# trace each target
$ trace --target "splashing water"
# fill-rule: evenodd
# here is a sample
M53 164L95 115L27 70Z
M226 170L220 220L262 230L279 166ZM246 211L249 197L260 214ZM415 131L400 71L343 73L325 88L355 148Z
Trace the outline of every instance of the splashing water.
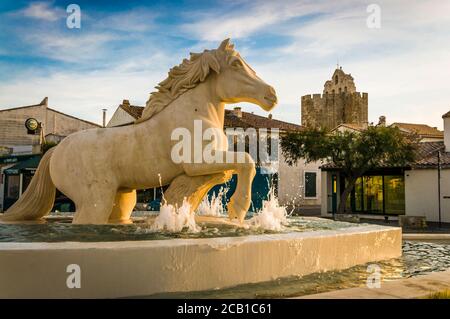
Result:
M178 208L166 203L163 193L163 203L160 208L160 214L152 221L148 220L149 227L148 231L154 232L158 231L179 232L186 228L190 232L200 232L201 228L196 223L195 218L195 214L190 211L190 205L186 199L184 199L182 206ZM271 184L268 195L268 200L263 201L262 209L257 212L252 218L244 221L240 227L276 231L282 231L288 223L286 208L279 205L278 199L275 195L275 188ZM198 215L203 216L209 216L221 218L225 218L227 214L224 210L224 204L225 196L229 189L221 187L217 195L214 192L211 198L205 197L200 204L197 210Z
M198 232L202 229L196 225L194 214L190 210L190 205L185 198L181 207L175 207L166 203L162 204L160 208L160 212L150 227L150 231L156 231L165 230L171 232L179 232L186 228L191 232Z
M221 187L216 197L215 191L212 195L210 200L206 195L200 204L197 211L198 215L204 216L208 216L223 217L225 216L223 201L227 192L228 192L228 188Z
M275 195L275 190L272 185L269 191L269 196L267 201L263 201L262 209L257 213L250 219L246 221L250 226L266 230L277 231L282 231L284 226L288 224L287 213L285 207L279 205L278 199Z

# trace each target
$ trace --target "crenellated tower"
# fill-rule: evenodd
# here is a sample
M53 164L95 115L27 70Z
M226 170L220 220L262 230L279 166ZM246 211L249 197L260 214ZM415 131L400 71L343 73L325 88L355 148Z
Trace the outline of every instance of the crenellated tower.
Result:
M363 93L357 92L353 77L349 74L346 74L341 67L335 70L331 80L325 81L323 94L304 95L301 99L301 124L307 127L311 127L332 129L342 123L351 124L355 124L362 127L366 127L368 123L368 93Z

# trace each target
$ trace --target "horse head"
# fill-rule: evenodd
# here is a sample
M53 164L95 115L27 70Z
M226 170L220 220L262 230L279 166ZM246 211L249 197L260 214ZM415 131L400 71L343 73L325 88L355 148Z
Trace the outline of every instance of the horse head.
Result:
M201 53L190 53L190 59L184 59L181 64L170 69L169 73L167 78L158 84L156 92L151 93L149 100L147 102L141 118L135 122L138 123L145 121L164 109L173 101L178 98L184 93L194 88L201 83L208 81L219 100L224 103L230 103L249 102L261 106L264 110L269 111L277 104L277 97L274 89L257 76L255 71L245 62L238 52L234 50L234 45L230 43L230 39L225 39L216 50L205 50Z
M237 51L234 50L234 45L230 43L230 39L225 39L215 51L215 55L223 58L217 59L220 66L220 70L215 76L216 93L224 103L231 103L248 102L258 105L266 111L271 111L277 102L277 96L273 87L264 82L248 64L244 60Z

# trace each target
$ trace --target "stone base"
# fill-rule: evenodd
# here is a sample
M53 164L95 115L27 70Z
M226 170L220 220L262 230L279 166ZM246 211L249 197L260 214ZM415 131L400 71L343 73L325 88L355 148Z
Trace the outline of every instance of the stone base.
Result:
M400 227L404 227L417 228L419 229L428 227L427 226L426 221L426 217L424 216L407 216L401 215L398 220L399 224Z
M401 253L402 235L401 228L370 225L330 231L321 231L226 238L200 239L184 239L141 241L84 243L76 242L50 243L0 243L0 298L109 298L139 296L145 296L158 293L184 291L195 291L227 287L242 284L274 280L278 278L348 268L358 264L399 257ZM67 288L67 279L72 274L67 272L67 267L72 264L79 265L81 274L81 288Z

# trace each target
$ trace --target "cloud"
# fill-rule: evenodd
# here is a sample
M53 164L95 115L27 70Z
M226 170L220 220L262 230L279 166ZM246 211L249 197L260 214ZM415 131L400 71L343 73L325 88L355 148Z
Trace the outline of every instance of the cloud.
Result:
M38 103L44 96L48 96L51 108L94 122L101 123L101 108L108 108L109 117L123 99L128 99L139 105L144 105L152 88L159 79L153 78L151 74L142 73L138 74L116 73L118 72L62 73L58 72L45 77L29 77L26 82L16 81L0 86L1 107L13 107Z
M440 1L429 1L425 4L421 1L383 1L379 3L381 10L381 29L369 29L365 23L368 16L366 9L368 4L357 2L352 6L338 7L333 13L320 16L316 19L293 28L285 27L280 28L281 32L292 37L293 42L280 50L281 53L290 54L297 54L301 52L323 55L329 55L342 56L346 54L354 54L356 50L366 52L368 48L374 48L374 51L395 49L407 46L420 46L422 42L417 39L424 35L429 37L432 30L432 38L441 37L448 39L449 33L439 31L450 30L450 20L445 12L450 11L450 3L444 3Z
M134 8L128 11L112 14L106 16L101 18L95 23L94 22L93 28L99 28L111 30L115 30L129 32L148 32L156 27L154 20L158 17L157 13L144 8Z
M86 33L68 32L54 31L46 32L44 30L25 35L25 40L35 48L35 54L59 61L78 63L100 59L107 53L106 45L112 41L119 41L121 37L108 33L98 33L94 32Z
M108 108L108 119L123 99L129 99L134 105L144 105L156 85L166 77L173 58L169 58L167 52L157 52L151 55L147 52L145 56L141 56L136 60L133 56L125 60L110 69L93 70L89 71L65 70L53 71L40 75L39 69L29 69L14 77L0 83L0 108L6 108L34 104L40 102L44 96L48 96L51 108L97 123L101 123L101 108ZM138 63L142 62L138 69L132 62Z
M367 7L372 1L261 1L251 2L235 0L195 9L183 6L176 14L167 10L142 7L112 12L90 10L90 17L79 32L39 27L36 22L31 29L11 28L14 37L29 45L19 54L47 57L59 63L44 76L37 76L47 70L37 67L26 74L15 71L0 83L0 105L4 107L32 103L48 95L54 106L75 115L79 113L92 120L100 116L100 109L106 105L117 105L123 98L136 99L134 103L143 104L153 87L166 76L168 69L188 56L188 52L214 48L227 36L237 39L236 47L262 79L276 88L280 103L274 111L274 117L294 123L300 123L300 100L302 95L322 92L324 82L331 76L338 58L345 72L351 72L355 79L358 90L369 93L369 121L377 122L379 115L386 115L389 122L398 121L420 122L442 127L441 115L448 110L448 79L450 43L450 21L448 17L450 2L431 0L426 2L414 0L377 1L381 8L381 29L368 29L366 25ZM245 104L244 110L267 116L259 107ZM17 50L0 48L2 54L18 55Z
M193 22L184 23L181 29L185 33L203 41L217 41L229 37L237 39L248 37L260 31L268 32L271 26L298 17L306 16L314 12L323 10L328 11L333 7L333 4L327 4L323 1L283 1L279 2L271 1L255 1L248 4L239 3L239 6L221 10L193 12L187 12Z
M26 17L40 20L51 21L56 21L64 15L64 10L56 8L51 7L49 2L32 2L27 7L19 12Z

